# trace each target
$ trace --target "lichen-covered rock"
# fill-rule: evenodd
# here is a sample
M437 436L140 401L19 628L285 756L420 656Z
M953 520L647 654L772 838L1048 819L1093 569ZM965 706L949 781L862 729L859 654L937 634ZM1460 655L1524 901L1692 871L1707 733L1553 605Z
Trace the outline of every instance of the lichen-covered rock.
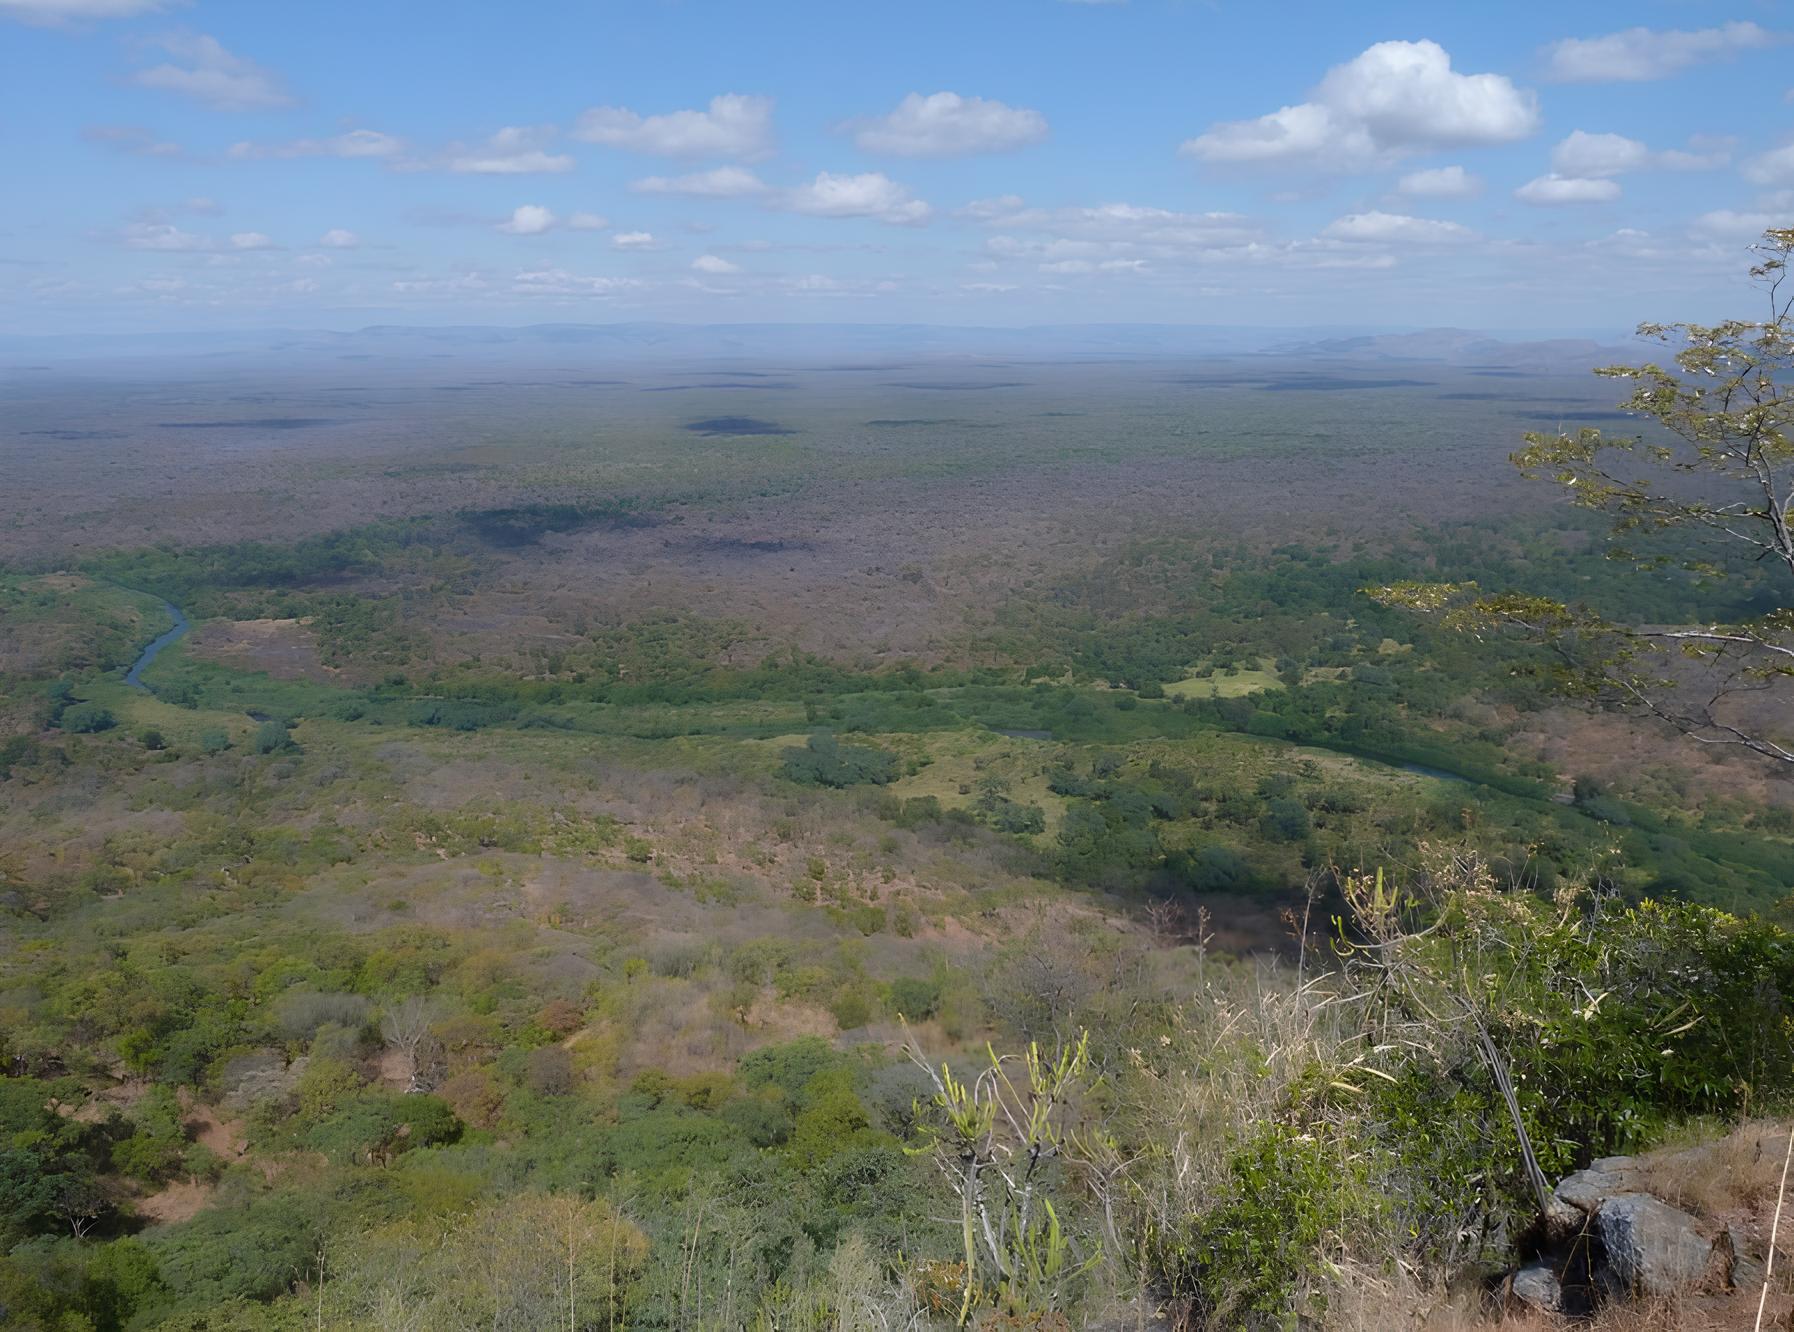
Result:
M1695 1218L1649 1195L1640 1193L1618 1193L1602 1199L1593 1214L1594 1231L1603 1249L1605 1274L1617 1293L1657 1297L1669 1295L1703 1280L1714 1257L1714 1242L1701 1234Z

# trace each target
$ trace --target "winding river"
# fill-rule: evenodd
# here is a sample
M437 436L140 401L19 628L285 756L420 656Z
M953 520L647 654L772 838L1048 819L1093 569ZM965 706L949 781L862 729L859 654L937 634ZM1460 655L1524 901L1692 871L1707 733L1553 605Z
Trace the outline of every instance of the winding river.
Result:
M156 598L172 618L173 626L157 637L144 648L125 676L125 683L148 692L149 688L141 679L142 672L150 665L161 652L187 634L191 627L190 622L180 609L165 600Z

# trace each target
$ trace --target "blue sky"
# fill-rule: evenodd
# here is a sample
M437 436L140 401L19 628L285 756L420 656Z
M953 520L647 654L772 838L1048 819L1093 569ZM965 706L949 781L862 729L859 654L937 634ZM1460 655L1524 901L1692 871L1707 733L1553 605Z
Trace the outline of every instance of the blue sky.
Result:
M0 331L16 333L465 322L821 321L1013 324L1107 321L1616 329L1646 318L1709 317L1744 309L1746 246L1764 226L1794 222L1794 13L1774 3L1340 4L1173 0L848 0L593 0L548 4L205 0L0 0Z

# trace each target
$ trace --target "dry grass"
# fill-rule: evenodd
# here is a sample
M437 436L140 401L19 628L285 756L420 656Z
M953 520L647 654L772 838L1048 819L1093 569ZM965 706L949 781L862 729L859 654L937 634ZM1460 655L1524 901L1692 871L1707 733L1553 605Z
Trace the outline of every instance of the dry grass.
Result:
M1739 1213L1753 1214L1773 1205L1779 1183L1788 1135L1787 1125L1754 1120L1705 1145L1649 1153L1640 1159L1641 1188L1693 1214L1717 1218Z

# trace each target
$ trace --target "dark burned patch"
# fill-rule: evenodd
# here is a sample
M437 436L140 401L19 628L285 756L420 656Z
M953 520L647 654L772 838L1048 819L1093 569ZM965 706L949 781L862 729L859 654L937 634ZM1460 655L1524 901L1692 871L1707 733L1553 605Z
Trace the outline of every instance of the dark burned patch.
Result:
M297 430L337 424L336 420L329 418L295 417L267 417L231 420L158 422L158 428L196 430L220 430L235 429L258 430Z
M774 390L793 389L798 386L793 382L785 380L768 380L764 381L717 381L686 385L668 385L643 388L643 392L666 393L716 389L721 390Z
M542 504L481 510L463 510L457 516L481 542L502 549L516 549L535 544L546 535L604 528L625 529L652 526L661 519L639 508L633 500L588 504Z
M980 391L1013 388L1030 387L1028 383L1021 381L886 381L885 386L906 389L936 391Z
M1432 386L1432 381L1402 378L1363 379L1347 377L1316 375L1269 380L1264 386L1267 391L1337 391L1368 390Z
M769 539L760 540L707 536L692 536L683 538L666 540L663 544L666 549L691 554L748 557L755 556L814 552L815 546L810 541Z
M798 434L796 430L773 422L745 416L723 416L689 422L683 427L688 431L708 437L751 436L788 436Z
M1268 392L1307 391L1342 391L1433 386L1433 382L1404 378L1361 378L1341 375L1301 374L1297 375L1247 375L1189 376L1172 379L1166 382L1209 388L1250 388Z
M685 378L699 377L704 375L725 374L738 379L758 379L763 380L781 378L778 373L746 370L721 370L713 369L678 372L679 376Z
M71 429L41 429L20 432L22 436L39 436L67 442L84 442L121 439L126 437L126 433L121 431L100 429L87 430Z
M1490 391L1476 392L1455 392L1438 394L1438 399L1444 401L1488 401L1538 403L1556 403L1575 404L1587 402L1585 397L1565 397L1537 396L1521 393Z

